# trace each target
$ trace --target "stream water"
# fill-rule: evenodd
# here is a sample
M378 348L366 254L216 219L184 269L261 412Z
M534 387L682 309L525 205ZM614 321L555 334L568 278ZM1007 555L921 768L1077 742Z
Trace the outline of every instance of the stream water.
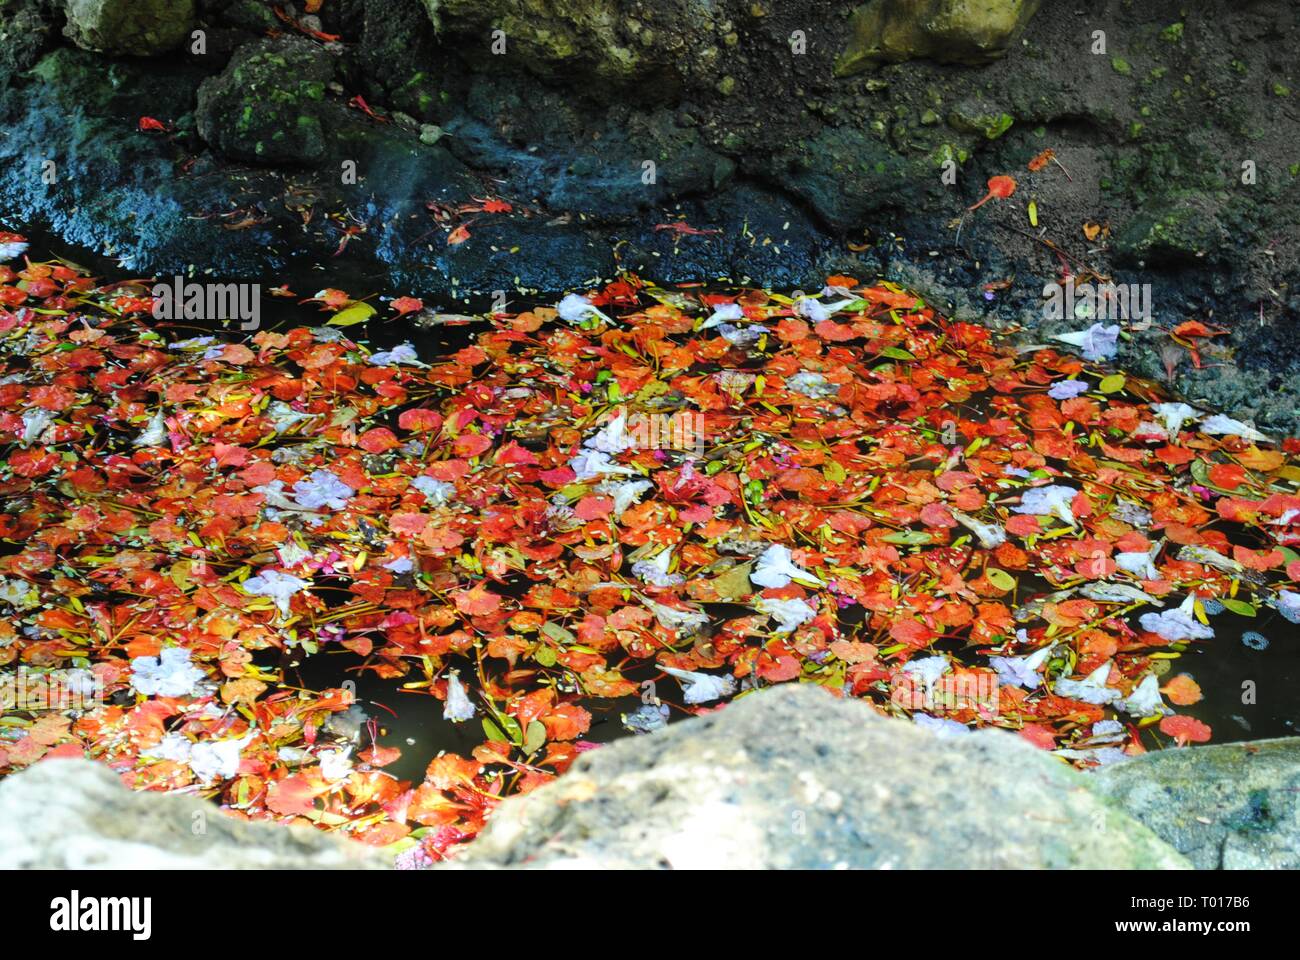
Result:
M1189 673L1199 684L1205 699L1180 710L1212 726L1215 743L1295 735L1300 721L1300 701L1295 694L1300 677L1300 629L1266 607L1253 619L1225 611L1214 617L1215 640L1191 643L1180 659L1173 661L1172 673ZM258 665L280 672L285 683L317 691L352 684L365 717L373 722L336 735L367 747L373 739L382 746L399 746L403 757L385 769L400 778L419 781L429 760L443 750L467 755L483 739L479 723L455 724L443 719L441 702L424 691L404 688L405 678L386 679L366 669L367 660L351 652L321 653L299 659L273 651L258 655ZM339 288L356 297L409 292L373 290L370 277L351 269L345 256L324 271L314 264L302 264L283 277L261 278L261 329L319 325L329 316L314 305L298 303L322 287ZM478 329L477 324L439 325L422 330L403 320L383 320L390 313L384 309L375 320L347 329L349 337L381 350L409 340L425 360L457 350L471 342ZM628 734L620 718L640 706L638 696L614 700L587 700L583 704L594 716L586 741L604 743ZM122 275L116 264L84 249L72 249L46 235L28 230L34 259L55 255L90 268L106 279ZM179 338L220 331L192 323L158 322ZM1021 604L1050 588L1046 584L1024 582L1015 600ZM441 306L454 313L474 314L489 304L463 303ZM628 679L638 683L660 675L645 669L627 669ZM291 298L268 295L268 290L285 284L299 295ZM536 303L553 304L557 297L538 296ZM228 332L235 338L246 336L232 323ZM685 715L674 710L670 722ZM472 662L466 661L461 668L472 671ZM426 307L440 307L426 298Z

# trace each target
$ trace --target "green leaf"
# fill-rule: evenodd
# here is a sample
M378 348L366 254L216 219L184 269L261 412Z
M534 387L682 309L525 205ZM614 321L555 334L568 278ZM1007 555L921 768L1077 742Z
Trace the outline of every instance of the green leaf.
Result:
M891 533L882 537L883 541L893 544L904 545L920 545L932 542L932 534L922 531L905 530Z
M736 566L713 579L712 584L720 599L726 601L734 601L749 595L754 592L754 588L750 581L749 576L753 567L753 563L745 563Z
M366 321L376 313L375 307L363 302L358 302L342 309L327 321L328 325L344 327L354 325Z
M540 722L534 719L528 725L523 745L525 752L530 754L540 749L546 742L546 727Z
M563 646L574 644L577 640L576 636L566 628L558 624L548 620L541 626L541 632L550 638Z
M880 351L880 355L888 358L899 360L916 360L915 356L908 351L899 347L887 346Z
M986 569L985 574L990 583L991 583L1000 590L1009 592L1015 588L1016 582L1015 578L1005 571L998 568L990 568Z
M1108 394L1118 392L1124 388L1126 384L1126 377L1122 374L1113 374L1102 379L1099 384L1100 391Z
M489 740L497 742L509 742L509 740L496 724L489 718L485 716L481 721L484 732Z
M1251 604L1247 602L1231 598L1218 598L1219 602L1228 610L1241 616L1256 617L1256 608Z
M544 667L550 667L555 665L557 661L557 655L554 649L547 644L541 643L533 653L533 658L535 662Z
M506 735L510 741L516 744L522 744L523 740L523 730L517 721L512 717L498 712L496 715Z

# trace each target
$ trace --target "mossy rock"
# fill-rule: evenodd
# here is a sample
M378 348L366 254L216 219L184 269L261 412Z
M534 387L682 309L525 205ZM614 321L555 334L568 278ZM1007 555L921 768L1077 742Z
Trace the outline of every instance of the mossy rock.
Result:
M1227 241L1224 229L1206 202L1194 196L1178 200L1171 200L1141 208L1117 233L1114 243L1116 255L1122 262L1149 267L1187 265L1217 258Z
M983 64L1002 56L1040 7L1040 0L871 0L855 9L850 22L851 39L835 65L835 75L844 76L860 72L877 63L894 63L917 59L930 59L949 63Z
M496 68L520 65L537 76L566 83L596 81L587 92L605 98L666 99L690 84L713 88L725 74L717 29L726 20L724 5L703 0L666 0L633 8L616 0L421 0L440 36L457 38L456 51L468 59Z
M136 56L153 56L173 50L183 43L196 25L195 0L59 0L68 19L63 32L78 46L91 51Z
M335 58L316 44L295 37L254 41L240 47L223 73L202 83L198 96L197 119L198 132L209 144L230 158L259 163L317 164L325 158L327 146L323 121L326 86L334 78Z
M35 63L44 49L50 44L54 30L53 16L41 0L0 0L0 85L7 84L12 76L29 68Z

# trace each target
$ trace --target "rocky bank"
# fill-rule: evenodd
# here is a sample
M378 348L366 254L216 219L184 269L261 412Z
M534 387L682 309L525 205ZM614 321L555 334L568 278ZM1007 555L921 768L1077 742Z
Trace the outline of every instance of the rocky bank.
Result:
M690 869L1001 868L1222 869L1293 868L1300 864L1300 824L1295 801L1300 739L1166 750L1084 775L1004 730L987 730L949 739L809 685L788 684L747 696L712 714L590 751L561 779L501 805L484 833L443 869L652 868ZM132 792L107 768L87 760L46 760L0 783L0 868L373 868L391 865L393 855L300 825L278 827L232 819L198 798Z
M1119 362L1279 432L1300 432L1300 373L1296 346L1300 115L1293 103L1296 12L1285 0L1238 2L967 0L711 0L298 0L0 0L0 215L11 228L46 227L57 240L112 256L131 272L302 282L448 299L516 289L553 292L628 268L663 282L725 279L791 288L820 284L828 270L916 285L956 315L1026 329L1031 340L1090 320L1044 321L1041 291L1065 271L1153 285L1151 325L1134 323ZM1189 318L1229 329L1195 360L1164 331ZM991 175L1011 173L1021 184L1015 196L966 215ZM1061 162L1031 174L1026 163L1050 147ZM508 201L510 213L484 212L484 198ZM166 129L139 129L144 116Z

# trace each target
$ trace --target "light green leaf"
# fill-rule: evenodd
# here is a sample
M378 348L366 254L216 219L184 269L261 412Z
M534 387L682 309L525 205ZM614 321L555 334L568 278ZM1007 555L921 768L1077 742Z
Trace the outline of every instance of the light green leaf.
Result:
M1247 602L1231 598L1218 598L1220 603L1228 610L1241 616L1256 617L1256 608L1251 604Z
M363 302L357 302L341 310L327 321L328 325L344 327L354 325L366 321L376 313L375 307Z

